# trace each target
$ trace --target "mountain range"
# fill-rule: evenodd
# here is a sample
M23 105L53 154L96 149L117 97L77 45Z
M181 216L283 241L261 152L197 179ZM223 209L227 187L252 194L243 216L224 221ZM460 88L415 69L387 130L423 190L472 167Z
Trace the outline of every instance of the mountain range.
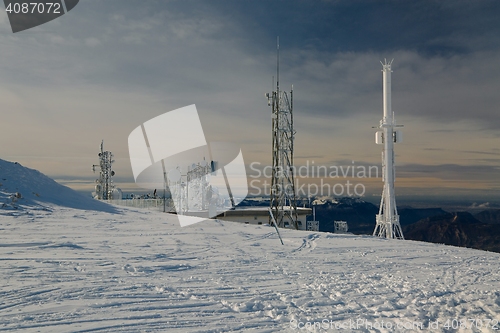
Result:
M455 212L426 218L415 223L405 227L403 231L406 239L451 245L472 248L496 252L500 252L500 224L498 218L492 218L500 216L500 209L493 211L484 211L474 216L467 212ZM482 222L479 218L483 218L491 223Z

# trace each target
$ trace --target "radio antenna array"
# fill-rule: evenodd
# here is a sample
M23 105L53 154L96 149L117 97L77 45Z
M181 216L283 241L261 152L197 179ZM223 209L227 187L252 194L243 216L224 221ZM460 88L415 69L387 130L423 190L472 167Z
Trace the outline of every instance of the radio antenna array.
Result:
M103 139L100 146L99 159L99 164L91 166L94 173L99 169L99 177L96 181L95 192L94 197L99 200L109 200L113 199L113 195L115 187L111 178L116 174L112 169L112 165L115 161L113 159L113 154L109 151L104 151L103 144Z

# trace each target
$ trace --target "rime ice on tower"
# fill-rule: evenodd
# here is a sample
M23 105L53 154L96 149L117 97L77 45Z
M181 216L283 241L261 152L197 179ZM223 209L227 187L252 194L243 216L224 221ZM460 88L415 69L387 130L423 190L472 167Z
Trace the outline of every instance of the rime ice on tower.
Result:
M113 200L122 199L122 193L120 189L115 187L113 183L112 178L116 173L112 170L112 165L114 162L113 158L113 154L109 151L104 151L103 144L103 140L100 145L99 160L99 165L93 165L92 169L95 174L97 167L99 170L99 177L96 181L95 190L96 191L92 193L94 198L100 200Z
M392 60L388 63L386 59L382 64L383 68L383 118L380 122L380 128L383 130L376 132L376 143L384 145L382 154L383 180L384 184L379 213L376 216L376 226L373 235L385 238L391 238L404 239L397 212L394 187L395 176L394 157L394 144L402 141L401 132L394 128L402 126L396 125L391 107L391 70Z

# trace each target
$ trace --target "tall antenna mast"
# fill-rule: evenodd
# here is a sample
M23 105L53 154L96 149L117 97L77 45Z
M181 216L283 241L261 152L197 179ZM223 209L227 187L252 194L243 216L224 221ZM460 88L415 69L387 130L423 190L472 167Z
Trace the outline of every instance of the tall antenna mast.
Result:
M389 62L385 59L384 63L381 62L383 69L383 118L380 122L380 128L383 130L376 132L376 143L384 145L382 156L383 178L384 185L379 212L376 216L376 226L373 235L385 238L391 238L404 239L396 206L394 185L395 179L394 152L394 144L402 142L401 132L394 128L403 126L395 124L391 103L391 67L393 60Z
M279 94L279 36L277 36L277 91Z
M279 84L279 36L277 39L277 75L276 90L266 94L268 101L268 105L272 107L272 164L273 162L270 202L270 223L276 223L278 227L298 229L297 199L296 199L294 175L293 158L294 141L295 131L293 125L293 85L290 93L280 91Z

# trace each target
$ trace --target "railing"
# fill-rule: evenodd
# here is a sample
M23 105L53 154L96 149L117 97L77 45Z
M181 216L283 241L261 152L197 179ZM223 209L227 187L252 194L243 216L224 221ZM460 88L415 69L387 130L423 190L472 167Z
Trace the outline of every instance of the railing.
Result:
M109 203L120 206L139 208L146 209L157 210L163 212L174 212L174 207L173 203L171 199L166 199L165 204L163 198L150 198L144 199L134 198L132 199L105 200Z

